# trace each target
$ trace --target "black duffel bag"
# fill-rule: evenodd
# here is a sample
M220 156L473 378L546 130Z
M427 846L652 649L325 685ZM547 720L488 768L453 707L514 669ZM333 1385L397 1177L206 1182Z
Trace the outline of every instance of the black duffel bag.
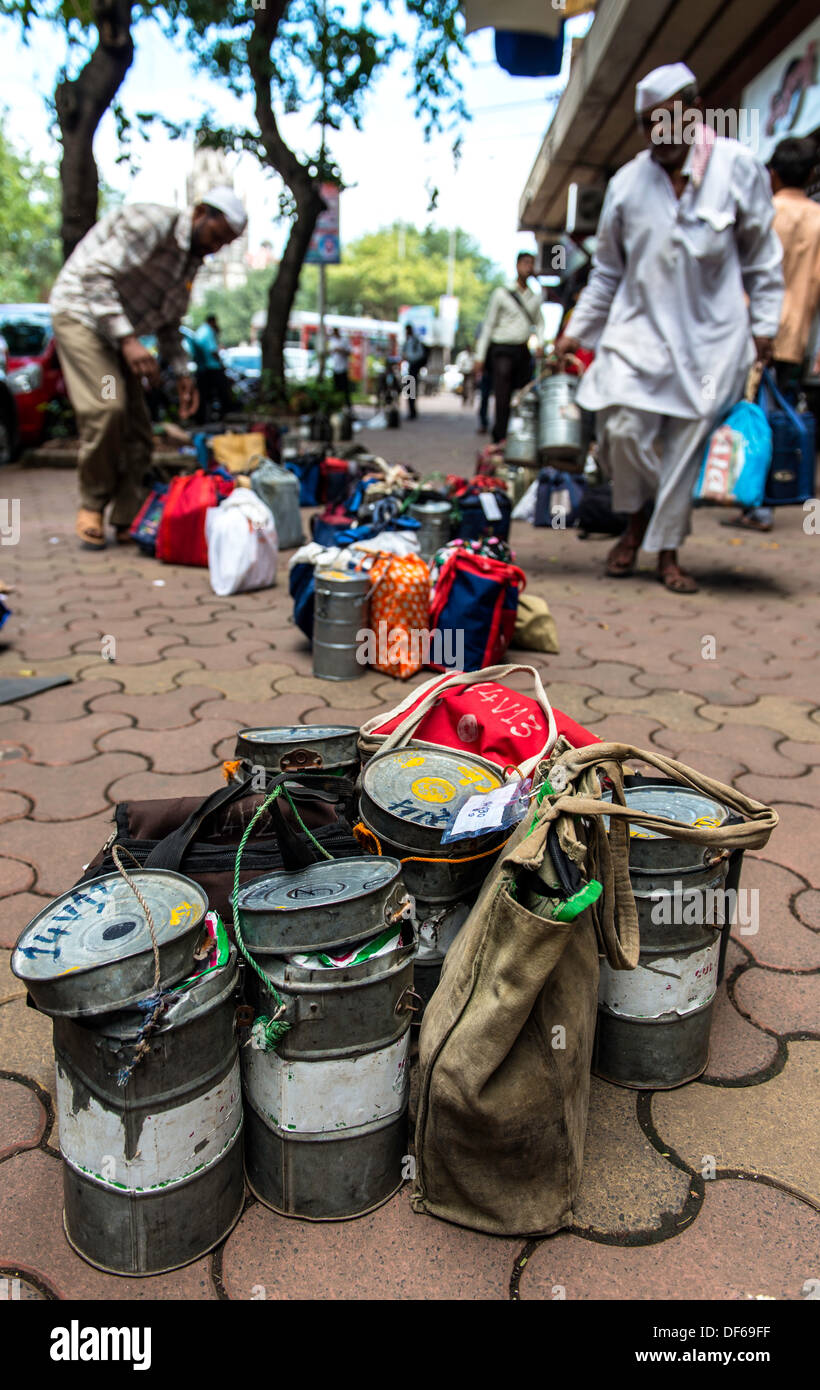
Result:
M487 489L474 494L467 494L453 499L453 510L451 522L451 539L477 540L493 536L506 541L509 537L512 508L511 498L499 489ZM489 517L487 512L494 513L493 501L501 515ZM493 499L483 503L481 499Z
M299 870L323 857L310 836L335 860L362 854L342 811L345 796L306 786L297 779L281 774L269 778L266 792L253 791L251 779L231 782L205 798L174 798L117 803L113 833L83 873L80 883L117 870L111 852L115 843L131 853L142 867L177 871L196 881L207 895L210 908L220 914L232 937L232 894L237 847L251 819L276 785L283 785L283 792L260 816L243 850L240 883L279 869ZM310 834L300 828L293 807Z

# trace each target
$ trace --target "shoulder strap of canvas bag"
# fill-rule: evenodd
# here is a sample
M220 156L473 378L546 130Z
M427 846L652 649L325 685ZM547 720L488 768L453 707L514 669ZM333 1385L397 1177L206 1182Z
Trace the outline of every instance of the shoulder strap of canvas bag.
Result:
M422 700L409 712L392 733L387 736L381 746L381 752L407 745L423 717L431 710L441 695L451 690L492 681L500 681L514 673L525 672L533 677L537 702L547 717L548 729L547 739L541 751L518 766L526 777L549 752L555 744L557 731L554 714L537 669L529 665L503 664L472 672L457 672L427 691Z

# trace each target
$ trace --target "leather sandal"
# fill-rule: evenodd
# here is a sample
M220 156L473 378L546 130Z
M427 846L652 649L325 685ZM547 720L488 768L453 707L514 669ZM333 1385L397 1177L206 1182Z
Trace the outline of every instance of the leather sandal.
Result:
M78 512L75 527L76 532L81 544L81 548L91 550L100 550L105 548L106 542L103 530L103 518L101 513L81 508Z
M115 528L115 539L118 544L124 544L133 542L133 538L131 534L131 529L130 524L125 526L119 526Z
M656 578L670 591L679 594L687 594L699 592L699 587L693 576L682 570L676 565L667 565L662 569L658 569Z

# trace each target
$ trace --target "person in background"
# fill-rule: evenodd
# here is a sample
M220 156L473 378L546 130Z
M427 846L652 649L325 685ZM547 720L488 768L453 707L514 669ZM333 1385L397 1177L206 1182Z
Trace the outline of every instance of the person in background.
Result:
M334 327L331 331L328 342L328 350L333 381L334 390L344 397L347 408L351 409L351 392L348 366L351 349L338 328Z
M474 363L472 351L466 345L457 355L455 365L462 375L462 406L471 406L473 401L475 385Z
M499 443L506 438L512 395L532 379L533 361L529 346L530 337L535 334L538 338L537 357L542 355L541 291L530 289L529 282L535 271L535 258L530 252L521 252L516 259L517 278L512 285L495 288L492 294L476 350L475 372L479 373L487 363L490 367L493 393L495 397L495 415L492 433L493 442Z
M421 369L427 361L427 350L423 342L409 322L406 326L404 342L402 346L403 357L407 364L407 372L410 379L408 386L408 418L413 419L417 413L416 400L418 393L418 382Z
M231 408L231 392L219 350L219 325L216 316L211 313L195 333L197 377L197 384L200 401L198 419L205 422L210 416L212 405L216 405L217 418L222 418Z
M83 547L98 550L106 546L102 517L109 504L117 540L128 540L130 526L144 498L144 476L150 461L153 434L142 382L156 383L160 365L139 337L156 333L160 350L175 370L181 419L194 416L200 402L178 326L188 307L193 280L205 256L216 252L240 235L248 219L233 190L218 186L202 202L183 210L152 204L126 205L107 214L83 237L59 273L50 297L54 333L67 392L76 416L80 442L78 466L80 502L75 529Z
M799 387L802 365L807 351L812 324L820 306L820 205L807 196L805 190L818 159L818 147L812 137L784 139L775 149L768 164L775 210L774 228L782 245L785 292L779 329L774 343L773 364L778 388L783 395L793 396ZM773 509L762 507L745 509L740 516L724 519L723 525L766 532L773 529Z
M678 550L690 528L693 491L705 443L715 423L741 397L751 362L770 360L783 298L782 252L775 232L768 174L753 152L736 141L718 137L704 123L694 75L684 63L656 68L636 85L635 111L647 148L620 169L609 182L602 209L591 276L574 309L570 335L562 335L555 344L559 360L583 346L597 351L577 390L577 405L598 413L596 425L603 466L613 481L613 509L630 517L626 530L608 556L606 574L617 578L633 573L639 549L658 555L657 579L676 594L697 592L697 582L678 565Z

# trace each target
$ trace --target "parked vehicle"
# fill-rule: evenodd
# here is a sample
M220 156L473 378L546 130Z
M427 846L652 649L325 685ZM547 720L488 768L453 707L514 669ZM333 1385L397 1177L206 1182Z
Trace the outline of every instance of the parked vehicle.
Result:
M0 465L10 462L16 450L18 441L17 410L14 397L7 383L6 369L8 354L8 349L4 338L0 335Z
M50 310L46 304L22 304L18 305L0 305L0 333L9 347L6 370L8 388L15 397L19 445L39 445L47 433L47 407L52 401L65 399L66 393L53 336Z

